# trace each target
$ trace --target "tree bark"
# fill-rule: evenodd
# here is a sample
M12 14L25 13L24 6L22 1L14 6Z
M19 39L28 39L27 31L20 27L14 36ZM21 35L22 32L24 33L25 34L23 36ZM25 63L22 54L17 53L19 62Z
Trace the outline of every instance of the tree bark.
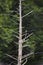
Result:
M18 65L21 65L22 59L22 11L21 4L21 0L19 0L19 13L20 17L19 22L19 43L18 54Z

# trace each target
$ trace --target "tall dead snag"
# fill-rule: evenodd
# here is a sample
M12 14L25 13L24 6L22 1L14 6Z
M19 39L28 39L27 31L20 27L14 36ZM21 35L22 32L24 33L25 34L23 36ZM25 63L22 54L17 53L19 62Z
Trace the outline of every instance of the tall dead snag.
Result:
M24 41L22 38L22 18L23 18L32 12L32 11L28 13L22 17L22 3L21 5L22 0L19 0L19 17L20 15L19 20L19 42L18 55L18 65L22 65L22 46L23 48L22 44ZM27 61L27 57L26 60L23 64L24 65ZM30 36L29 34L28 38ZM27 38L27 37L26 36L26 38Z

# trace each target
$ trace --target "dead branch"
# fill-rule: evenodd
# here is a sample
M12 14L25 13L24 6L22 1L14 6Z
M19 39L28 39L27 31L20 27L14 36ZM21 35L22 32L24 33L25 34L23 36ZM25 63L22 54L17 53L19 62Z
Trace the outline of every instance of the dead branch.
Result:
M8 65L12 65L12 63L15 65L17 64L13 62L12 62Z
M23 43L28 41L28 39L26 40L24 40Z
M21 57L23 58L21 59L26 58L34 54L34 52L30 52L30 53L23 56Z
M25 65L27 62L27 57L26 60L22 65Z
M34 34L33 33L29 34L27 37L23 38L26 39L32 35Z
M4 54L7 56L17 61L18 61L18 59L13 57L14 56L12 56L8 54Z
M19 39L19 36L15 35L14 36Z
M23 18L32 13L33 11L32 9L32 11L21 17Z
M18 36L20 34L14 31L14 34L15 32Z
M10 62L12 63L9 63L9 65L10 65L14 62Z
M26 37L23 39L23 43L27 41L26 39L30 37L30 36L34 34L32 33L30 34Z
M24 45L23 48L26 47L30 47L30 45Z
M18 45L18 43L14 41L14 43Z

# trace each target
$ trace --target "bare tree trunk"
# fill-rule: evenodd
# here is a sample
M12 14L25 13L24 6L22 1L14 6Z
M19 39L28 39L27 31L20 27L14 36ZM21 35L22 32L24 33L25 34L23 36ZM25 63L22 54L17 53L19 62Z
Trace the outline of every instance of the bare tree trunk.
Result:
M21 65L22 57L22 11L21 4L21 0L19 0L19 13L20 17L19 28L19 43L18 54L18 65Z

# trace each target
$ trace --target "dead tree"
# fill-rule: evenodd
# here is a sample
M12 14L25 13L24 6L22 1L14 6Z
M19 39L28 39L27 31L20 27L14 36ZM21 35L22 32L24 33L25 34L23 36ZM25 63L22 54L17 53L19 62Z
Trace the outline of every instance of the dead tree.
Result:
M23 0L19 0L19 34L18 32L19 36L20 37L16 36L19 40L18 43L18 58L15 58L8 54L5 54L8 56L13 59L17 61L19 63L16 65L25 65L29 56L30 56L34 53L32 52L27 54L23 56L22 55L22 51L23 47L29 46L30 45L25 45L23 46L23 43L27 41L27 39L34 33L32 33L27 36L26 35L24 39L22 39L23 34L22 33L22 27L23 29L22 24L22 19L33 12L33 10L25 15L23 17L22 14L22 1L25 1ZM17 44L16 41L15 43Z
M19 16L20 14L19 21L19 42L18 55L18 64L16 65L21 65L21 64L24 65L27 61L27 57L26 60L23 64L22 63L22 57L23 59L22 54L22 46L23 48L22 43L26 40L24 39L23 41L22 36L22 18L26 16L32 12L32 11L23 16L22 15L22 4L21 4L23 0L19 0ZM28 37L27 35L26 39ZM25 54L24 58L26 56ZM31 33L31 35L32 35L32 34ZM29 34L29 36L30 36L30 35Z

